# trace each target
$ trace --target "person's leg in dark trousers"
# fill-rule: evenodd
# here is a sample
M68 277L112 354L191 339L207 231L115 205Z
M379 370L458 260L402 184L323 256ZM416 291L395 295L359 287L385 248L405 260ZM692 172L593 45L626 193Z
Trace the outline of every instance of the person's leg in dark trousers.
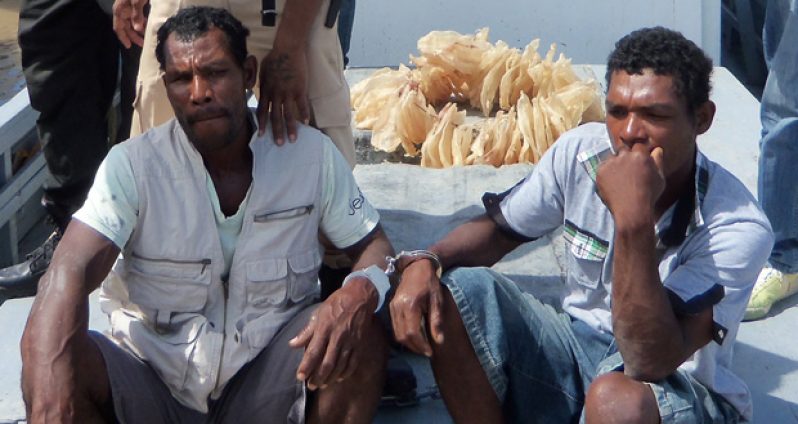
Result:
M119 44L113 32L110 19L94 0L24 0L20 14L19 39L22 57L22 63L32 107L40 113L37 126L50 176L45 184L44 204L62 229L70 215L82 205L97 168L108 150L108 114L116 85L119 56Z
M46 270L54 247L74 212L81 206L93 181L94 175L109 148L109 129L108 118L118 76L119 43L113 31L111 18L95 0L23 0L20 12L19 37L23 71L26 79L31 106L39 112L37 128L49 174L44 186L43 204L58 229L44 244L29 255L26 261L0 271L0 291L5 298L28 296L35 294L38 279Z
M121 70L119 87L120 95L120 116L115 143L121 142L129 138L132 120L133 108L136 92L136 79L138 71L141 53L141 47L134 44L128 50L120 46L121 58Z
M348 53L350 49L350 44L355 12L356 0L342 0L339 15L337 28L342 50L345 68L349 62Z

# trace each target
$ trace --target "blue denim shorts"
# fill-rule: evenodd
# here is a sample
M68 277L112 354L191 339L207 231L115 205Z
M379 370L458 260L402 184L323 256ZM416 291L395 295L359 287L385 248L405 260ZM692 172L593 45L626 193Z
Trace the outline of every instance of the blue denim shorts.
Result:
M510 422L580 422L587 389L597 375L623 369L623 362L612 335L596 331L584 323L539 301L531 294L522 292L515 283L498 273L486 268L458 268L444 275L442 281L449 289L456 303L476 354L494 390L503 404L505 417ZM722 398L714 394L685 372L678 371L662 382L650 385L657 399L663 423L743 422L737 410Z

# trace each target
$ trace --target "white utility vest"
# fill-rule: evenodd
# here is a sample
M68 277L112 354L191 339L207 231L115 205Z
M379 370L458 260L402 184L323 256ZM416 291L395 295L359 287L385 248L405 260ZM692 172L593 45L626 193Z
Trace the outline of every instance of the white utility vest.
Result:
M206 172L201 156L189 141L177 121L173 119L127 142L139 200L138 222L128 242L102 287L101 306L110 317L112 337L152 366L182 404L205 413L209 396L216 398L229 380L267 345L281 326L305 306L316 301L319 293L317 274L320 266L322 248L318 240L324 135L312 128L303 125L298 131L298 142L275 146L269 128L262 137L254 137L250 144L253 155L252 185L228 280L222 282L224 259L206 183Z

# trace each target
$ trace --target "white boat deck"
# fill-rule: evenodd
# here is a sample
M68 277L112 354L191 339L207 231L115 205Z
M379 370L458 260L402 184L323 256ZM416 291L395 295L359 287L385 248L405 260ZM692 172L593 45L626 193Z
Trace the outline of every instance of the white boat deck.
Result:
M429 171L409 164L358 165L355 174L365 194L381 211L385 228L397 249L425 247L459 223L481 212L480 197L484 191L500 191L512 185L528 172L530 166L516 165L502 168L476 167ZM798 423L798 349L790 323L798 323L798 296L777 306L767 319L741 325L735 352L735 371L745 379L753 393L756 423ZM699 146L709 157L732 171L751 191L755 192L759 132L758 103L725 68L715 68L713 100L719 105L713 128L699 139ZM9 300L0 307L0 412L0 424L24 421L24 409L19 390L20 358L18 344L32 299ZM558 235L521 247L498 264L496 268L513 276L526 289L549 299L556 298L564 273L561 262L562 243ZM433 395L410 407L380 409L375 423L447 423L451 421L441 401ZM424 358L407 355L417 374L419 393L434 393L434 379ZM101 330L107 328L106 320L97 307L96 294L92 298L90 327ZM372 71L367 69L347 70L347 78L353 83ZM600 79L604 75L603 66L593 66L593 71ZM537 276L538 285L529 285L531 275Z

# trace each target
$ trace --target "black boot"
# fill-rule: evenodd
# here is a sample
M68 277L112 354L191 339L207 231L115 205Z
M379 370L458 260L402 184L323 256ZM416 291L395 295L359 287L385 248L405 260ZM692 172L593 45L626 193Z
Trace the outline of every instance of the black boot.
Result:
M0 305L4 300L16 298L34 296L37 291L38 282L40 278L46 271L56 247L61 238L62 234L61 229L56 229L43 244L27 255L25 261L0 270Z
M48 212L47 222L54 226L55 230L43 244L27 255L25 261L0 270L0 305L6 300L10 299L33 296L37 294L38 281L47 270L57 245L61 238L65 229L71 218L70 209L50 201L44 196L42 200L42 205Z

